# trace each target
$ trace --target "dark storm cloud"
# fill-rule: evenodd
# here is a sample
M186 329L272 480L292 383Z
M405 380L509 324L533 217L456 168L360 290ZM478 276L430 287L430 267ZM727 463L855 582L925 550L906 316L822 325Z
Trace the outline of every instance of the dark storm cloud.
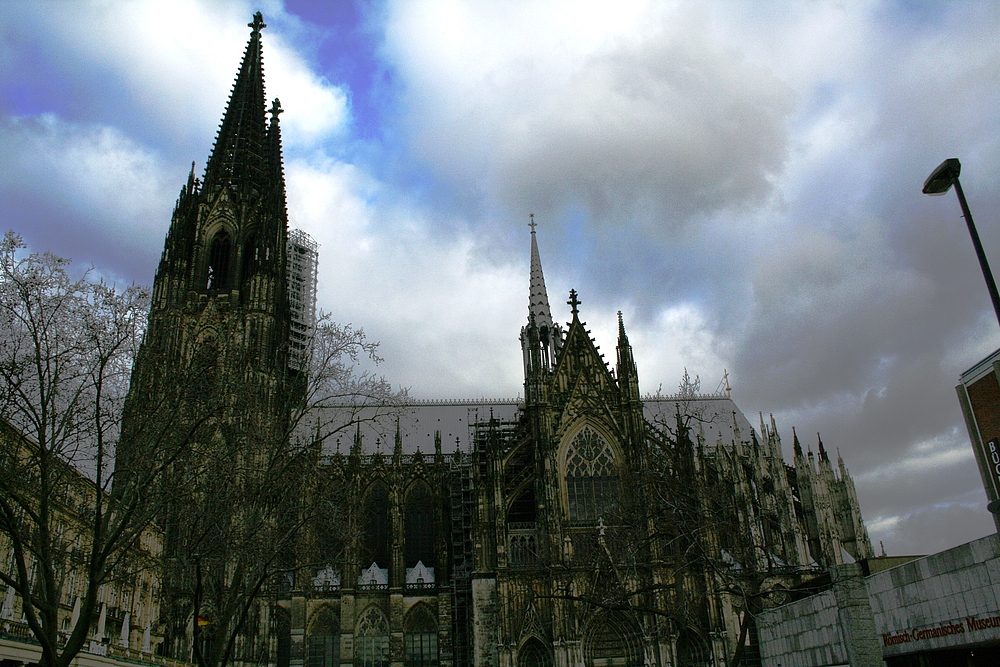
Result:
M524 18L529 41L502 32L515 18L463 22L458 29L470 32L458 52L432 59L433 43L406 36L393 46L397 64L407 78L401 109L401 124L410 129L414 151L452 189L476 192L507 214L533 209L550 216L574 209L585 211L587 219L617 226L627 224L632 232L656 234L722 209L759 204L767 199L788 153L787 117L793 107L793 93L767 70L747 63L741 54L715 41L695 11L649 11L633 34L604 36L606 40L576 45L562 27L527 25L530 8L521 6L511 14ZM411 20L413 12L398 8L400 26ZM439 36L445 40L457 38L438 25ZM477 49L485 52L481 62L475 61Z

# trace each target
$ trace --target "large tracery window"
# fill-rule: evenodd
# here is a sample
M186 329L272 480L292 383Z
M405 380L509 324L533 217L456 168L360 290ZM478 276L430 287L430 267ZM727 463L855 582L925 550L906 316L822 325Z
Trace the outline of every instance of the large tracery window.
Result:
M358 623L356 636L355 659L354 664L358 667L389 667L389 633L387 620L383 613L375 606L370 606L364 613Z
M582 523L592 523L603 517L606 522L611 519L607 515L617 496L616 460L610 445L591 426L586 426L576 436L568 447L566 454L566 477L569 518L571 522Z
M418 604L408 613L404 622L404 667L438 667L438 640L436 624L432 614L427 606L423 604Z

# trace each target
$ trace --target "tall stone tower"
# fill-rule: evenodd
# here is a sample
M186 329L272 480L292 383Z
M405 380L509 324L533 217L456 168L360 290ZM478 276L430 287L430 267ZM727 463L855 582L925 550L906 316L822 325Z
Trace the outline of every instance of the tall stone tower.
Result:
M199 582L208 581L213 567L224 579L234 560L246 556L231 536L248 513L239 505L250 487L263 488L273 480L275 464L287 445L289 415L304 380L302 357L290 353L291 314L287 286L289 245L278 100L266 111L261 42L262 17L259 11L248 25L252 30L202 181L195 177L194 165L177 201L155 278L147 334L134 369L116 465L121 474L139 474L154 465L144 453L151 439L175 438L177 457L165 479L175 490L174 499L157 515L166 532L165 554L169 560L164 585L163 617L167 636L166 653L190 661L192 648L200 640L206 652L211 631L192 630L192 617L212 619L210 592L192 594L192 568L197 567ZM249 642L247 651L269 650ZM254 516L257 525L274 519Z
M295 373L289 366L290 309L286 290L288 234L279 116L281 109L276 98L270 110L270 123L266 120L261 42L262 17L258 11L250 25L251 35L202 181L195 177L194 165L176 203L155 279L147 335L134 372L127 413L121 461L136 453L138 421L148 418L152 406L177 389L176 383L195 376L207 383L200 398L203 403L213 398L210 384L239 392L224 397L229 419L242 412L241 429L259 430L259 437L276 435Z

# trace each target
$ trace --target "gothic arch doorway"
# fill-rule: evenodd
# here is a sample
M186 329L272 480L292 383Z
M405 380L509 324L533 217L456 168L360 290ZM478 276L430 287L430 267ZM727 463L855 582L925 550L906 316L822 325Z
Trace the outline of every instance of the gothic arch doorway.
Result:
M676 646L678 665L682 667L709 667L711 663L709 647L707 643L697 631L689 627L683 630L678 637Z
M636 623L620 612L604 612L594 617L588 624L584 639L583 651L586 667L641 667L644 663L644 656L642 636Z
M532 636L525 641L521 646L518 652L517 661L517 667L552 667L552 657L547 647L536 637Z

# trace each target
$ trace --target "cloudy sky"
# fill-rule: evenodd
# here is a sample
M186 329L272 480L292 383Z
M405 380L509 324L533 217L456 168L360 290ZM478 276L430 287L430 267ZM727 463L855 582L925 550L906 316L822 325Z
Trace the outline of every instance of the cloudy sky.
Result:
M685 367L713 392L727 369L735 400L751 419L773 412L789 457L792 425L812 445L818 430L829 449L839 448L855 478L872 541L892 554L932 552L985 535L993 528L954 390L958 375L1000 345L1000 332L955 198L921 196L923 178L945 157L961 158L963 182L988 255L1000 261L1000 6L993 3L875 2L647 2L527 1L326 2L299 0L43 2L10 1L0 16L0 226L20 232L32 248L69 256L114 280L151 284L174 201L194 159L202 171L257 9L265 15L264 54L268 95L282 99L290 219L321 243L320 306L340 321L353 322L382 342L385 376L420 397L515 396L522 388L518 332L527 314L528 214L534 212L550 296L557 318L569 319L565 296L572 286L581 293L582 315L606 351L614 348L615 310L623 310L645 391L675 391Z

